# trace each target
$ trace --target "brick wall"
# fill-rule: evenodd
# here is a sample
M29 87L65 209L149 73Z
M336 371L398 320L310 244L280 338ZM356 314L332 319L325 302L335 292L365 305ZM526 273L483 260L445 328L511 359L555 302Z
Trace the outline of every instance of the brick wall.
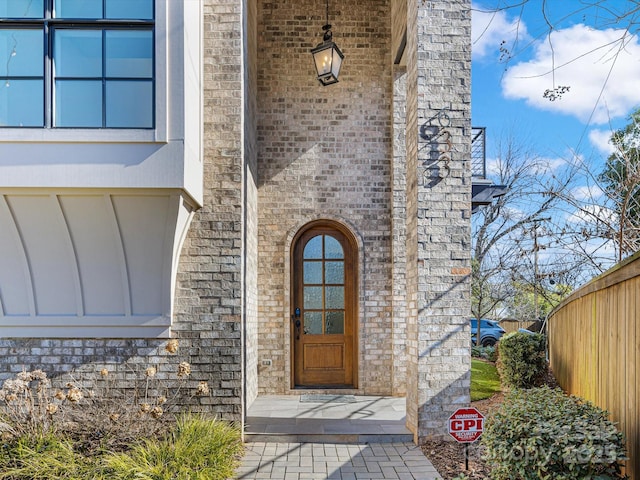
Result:
M272 367L260 367L260 391L267 393L283 393L290 387L289 304L289 242L296 230L307 222L319 218L336 218L349 226L364 246L360 266L360 391L368 393L391 393L392 352L391 343L391 169L392 91L388 0L331 3L329 12L334 40L346 54L339 83L328 87L321 87L316 79L310 49L320 42L325 18L325 6L314 0L259 1L258 88L259 123L259 285L260 359L272 359Z
M147 365L157 366L159 379L174 379L180 362L189 362L192 371L181 391L183 405L189 403L192 411L202 410L235 420L242 419L243 358L242 343L243 319L252 315L255 326L255 277L246 281L243 260L243 251L249 252L246 267L255 271L256 233L256 193L244 195L244 184L251 185L253 180L246 179L243 147L251 151L252 140L243 145L243 78L242 5L240 0L203 0L204 20L204 205L195 215L183 247L176 287L172 336L180 341L178 351L172 354L166 350L167 341L148 339L115 340L111 339L0 339L0 381L20 371L41 368L57 381L66 382L68 373L88 384L105 367L115 388L131 388L132 379L143 374ZM200 381L207 381L210 395L193 396ZM253 147L253 173L248 175L255 178L255 147ZM253 235L253 239L245 240L245 235Z
M242 420L244 384L248 404L258 393L286 393L290 386L290 246L296 231L307 222L323 217L346 224L360 242L359 341L359 392L366 394L401 394L406 385L408 424L419 440L442 433L449 413L469 400L470 192L470 7L469 2L429 1L407 3L407 73L391 68L389 1L351 2L330 6L334 38L346 55L339 84L324 88L315 81L310 49L320 42L325 12L323 6L309 0L258 1L256 5L248 0L205 0L204 5L204 206L195 214L180 260L172 334L181 342L178 353L167 353L164 340L1 339L2 379L23 368L44 368L47 372L96 371L107 365L126 387L129 373L152 362L167 379L182 360L193 366L186 388L193 390L200 381L208 381L212 395L192 398L192 409L214 412L225 418ZM419 136L418 126L448 130L453 146L447 162L441 144ZM405 146L399 136L406 121ZM260 364L266 358L273 360L271 367Z

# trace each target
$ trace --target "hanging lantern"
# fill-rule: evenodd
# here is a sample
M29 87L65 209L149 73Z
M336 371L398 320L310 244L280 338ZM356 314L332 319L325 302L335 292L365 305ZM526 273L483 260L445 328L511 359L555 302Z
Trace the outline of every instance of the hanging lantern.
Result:
M331 26L328 22L328 0L327 1L327 22L322 28L324 32L323 38L323 42L319 44L311 50L313 57L317 73L317 77L320 83L324 86L330 85L338 82L338 77L344 56L338 46L333 42L332 37Z

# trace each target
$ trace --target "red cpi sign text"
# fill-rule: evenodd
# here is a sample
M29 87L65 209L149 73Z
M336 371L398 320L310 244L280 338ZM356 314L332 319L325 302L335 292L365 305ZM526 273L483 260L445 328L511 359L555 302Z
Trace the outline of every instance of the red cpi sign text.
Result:
M463 443L470 443L475 441L482 435L484 424L484 417L476 408L462 408L454 412L449 419L448 426L448 433L457 441Z

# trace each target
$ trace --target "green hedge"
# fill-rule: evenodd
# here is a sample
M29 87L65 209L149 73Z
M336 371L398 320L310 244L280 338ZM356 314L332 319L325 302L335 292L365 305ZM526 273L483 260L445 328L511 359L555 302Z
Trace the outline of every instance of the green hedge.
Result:
M551 389L546 386L527 390L515 390L509 393L500 408L487 419L484 433L481 442L485 449L485 459L492 467L491 478L495 480L583 480L588 479L597 480L627 478L620 473L620 461L624 459L624 447L623 436L609 420L605 411L576 397L566 395L559 389Z
M531 388L542 384L547 374L548 368L546 357L546 338L540 334L531 334L519 332L513 332L502 337L498 345L499 356L497 367L504 386L518 388Z

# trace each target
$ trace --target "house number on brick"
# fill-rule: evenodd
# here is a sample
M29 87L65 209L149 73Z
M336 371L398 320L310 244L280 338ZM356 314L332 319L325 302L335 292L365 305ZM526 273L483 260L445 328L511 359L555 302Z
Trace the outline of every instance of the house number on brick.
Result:
M451 160L451 152L453 147L452 140L452 135L448 128L452 122L447 112L441 110L434 116L421 125L420 130L420 136L426 143L422 148L427 145L431 147L431 151L432 157L424 162L425 167L432 172L431 178L437 177L441 179L449 175L449 164ZM443 175L439 163L441 163L446 172ZM425 172L425 181L427 180L426 171Z

